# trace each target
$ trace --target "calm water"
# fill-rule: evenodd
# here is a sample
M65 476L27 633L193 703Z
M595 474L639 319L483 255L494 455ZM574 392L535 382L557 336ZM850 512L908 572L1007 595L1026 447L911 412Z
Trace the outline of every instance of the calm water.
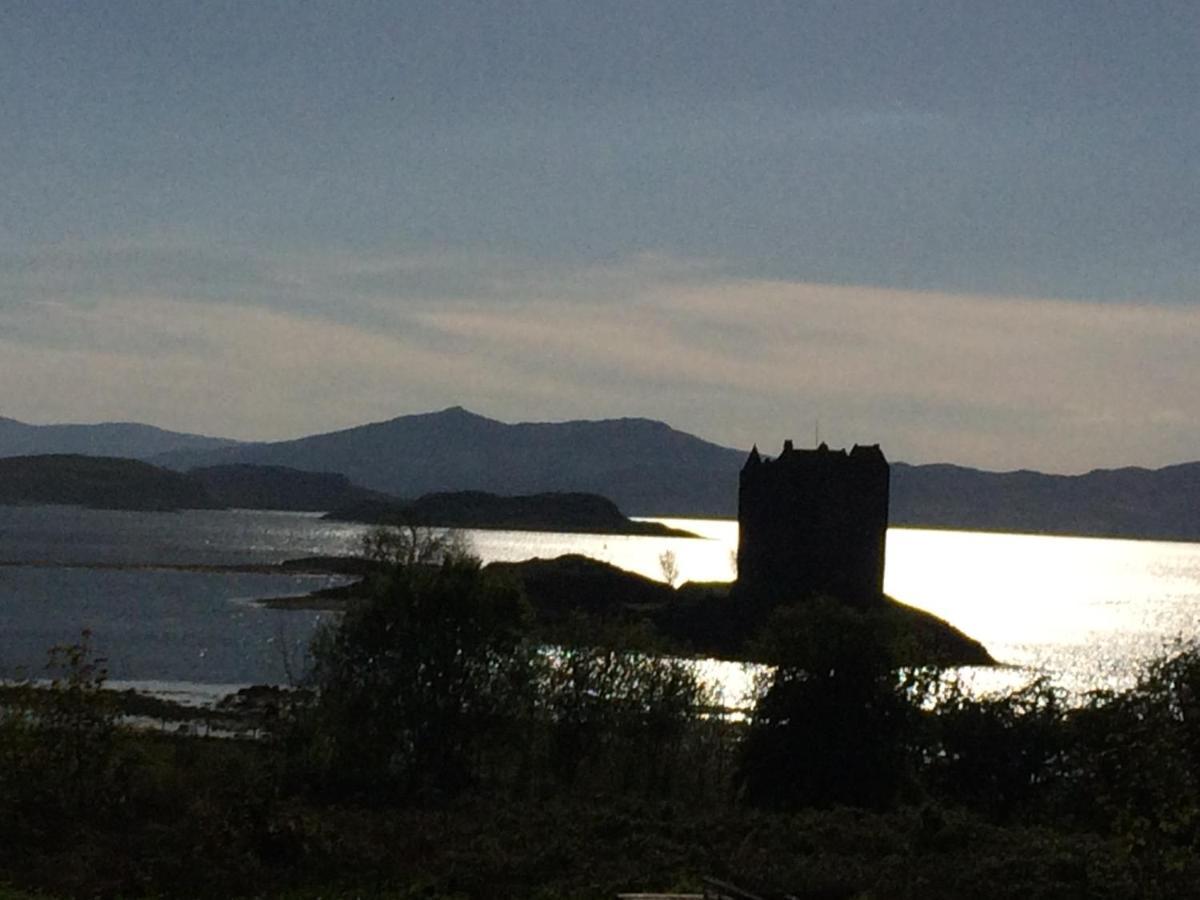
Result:
M0 507L0 561L25 564L0 567L0 670L35 669L43 663L46 648L91 627L116 679L223 683L286 680L285 659L294 663L317 618L311 613L264 610L247 602L248 598L291 595L329 584L329 579L295 576L69 568L64 564L223 564L275 562L304 555L351 552L364 527L323 521L310 514L247 512L132 513L53 507ZM899 529L889 531L885 587L892 597L935 613L982 641L997 659L1023 668L985 678L999 684L1044 671L1072 690L1129 684L1141 664L1177 640L1200 634L1200 545ZM653 577L661 577L660 554L672 550L683 580L729 580L733 575L737 523L725 520L663 520L704 535L705 540L491 531L468 532L475 551L487 561L583 553Z
M93 647L108 660L108 670L113 680L241 683L288 681L288 666L299 662L317 617L313 612L271 611L251 602L255 598L301 594L330 583L332 579L235 573L221 574L150 570L125 571L35 566L0 568L0 677L41 676L48 647L78 639L84 626L93 632Z

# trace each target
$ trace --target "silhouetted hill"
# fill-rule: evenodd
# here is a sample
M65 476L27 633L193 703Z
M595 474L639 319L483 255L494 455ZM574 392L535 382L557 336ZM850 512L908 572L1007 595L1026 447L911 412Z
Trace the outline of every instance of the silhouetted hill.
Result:
M503 496L477 491L460 491L425 495L410 503L390 502L373 499L328 513L326 518L375 524L397 523L458 528L504 529L583 533L694 537L692 533L670 528L660 523L633 521L626 517L612 501L598 495L578 493L544 493L532 495Z
M394 495L412 497L439 492L470 490L509 495L561 492L591 493L609 497L628 514L728 515L736 509L737 475L744 454L682 433L660 422L642 419L507 424L476 415L458 407L435 413L414 415L336 432L282 442L242 445L209 451L179 451L157 457L155 462L183 469L206 465L237 463L286 466L303 470L340 472L359 485Z
M1151 470L1132 468L1094 471L1078 476L1051 475L1029 471L996 473L949 465L910 466L900 463L892 466L890 521L895 525L1176 540L1200 540L1200 461Z
M145 459L167 452L185 450L203 450L235 445L236 441L169 431L148 425L132 423L32 425L0 416L0 457L64 454Z
M167 510L189 508L211 508L217 505L199 482L185 475L135 460L76 455L47 455L0 458L0 504L60 504L112 509Z
M358 487L340 473L303 471L286 467L237 464L193 469L188 474L200 482L218 505L234 508L310 511L327 511L364 503L396 501L386 495Z
M580 613L602 618L620 617L632 610L643 612L648 608L667 607L677 595L671 586L619 568L608 563L577 554L567 554L554 559L536 558L518 562L493 562L488 569L516 577L521 583L542 624L557 625L568 621L574 615Z
M281 465L307 470L340 472L363 486L401 497L468 489L506 495L580 491L609 497L629 515L736 516L738 475L746 453L722 447L644 418L507 425L457 408L417 415L291 441L164 454L155 460L178 468L233 462ZM1200 540L1200 462L1156 470L1124 469L1065 476L1026 472L998 473L948 465L894 465L892 469L891 523L897 525L1172 539Z
M0 456L16 454L32 430L67 436L91 428L91 447L128 435L183 443L153 457L152 462L182 470L230 463L281 466L311 472L338 472L363 487L399 497L468 490L510 495L569 491L607 496L629 515L736 516L738 475L746 453L713 444L648 419L506 424L455 408L281 442L239 444L136 425L90 426L31 426L0 418ZM1200 462L1154 470L1129 468L1066 476L1027 472L996 473L950 465L892 465L891 523L899 525L1200 541Z

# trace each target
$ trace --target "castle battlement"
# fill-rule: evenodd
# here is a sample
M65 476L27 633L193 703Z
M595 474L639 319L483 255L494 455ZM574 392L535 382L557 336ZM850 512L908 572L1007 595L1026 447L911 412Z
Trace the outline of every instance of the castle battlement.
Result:
M821 593L861 605L877 602L882 595L890 478L890 467L878 445L855 445L850 451L829 449L824 443L812 450L797 450L789 440L775 459L762 457L755 446L739 474L739 590L749 597L775 602L786 602Z

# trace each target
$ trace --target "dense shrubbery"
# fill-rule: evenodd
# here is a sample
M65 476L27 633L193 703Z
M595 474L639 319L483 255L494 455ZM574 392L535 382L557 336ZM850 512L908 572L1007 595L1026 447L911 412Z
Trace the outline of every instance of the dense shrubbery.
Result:
M681 791L691 795L716 778L709 759L693 752L701 734L715 725L699 717L712 703L711 693L702 686L691 663L653 655L645 637L636 632L595 629L584 635L582 621L574 626L578 639L545 655L538 679L535 733L542 735L542 771L553 780L551 788L581 788L594 792L633 792L663 798Z
M696 715L708 701L691 664L639 651L644 642L634 632L579 626L578 640L554 649L537 647L529 639L528 610L515 583L480 567L479 561L454 550L434 562L395 562L375 582L372 594L318 633L313 643L315 703L295 711L283 736L306 772L306 781L338 796L402 799L449 797L471 788L541 793L587 784L592 789L668 794L687 732L707 727Z
M240 741L130 732L120 726L88 641L54 652L57 678L48 689L16 684L0 694L0 877L70 895L262 895L321 884L321 896L360 895L391 887L393 895L610 896L618 890L696 888L701 872L827 896L1187 896L1200 879L1200 647L1187 646L1150 667L1135 688L1070 706L1043 681L1008 695L980 699L926 671L904 669L878 623L835 602L816 600L774 612L758 649L776 665L746 723L720 718L688 662L656 656L643 633L608 630L581 618L562 630L565 644L552 650L532 644L520 590L447 544L432 552L386 541L377 545L383 569L372 594L316 636L311 692L298 692L271 724L269 740Z
M9 814L0 816L0 844L18 845L27 840L54 842L70 841L74 829L83 828L103 808L107 815L118 815L126 794L127 759L111 699L103 689L106 676L103 659L95 658L87 631L78 643L52 648L47 669L53 680L45 690L27 682L9 687L0 706L0 808Z
M920 752L923 706L928 686L927 672L900 673L880 631L879 620L823 597L775 611L760 639L759 655L776 666L762 686L741 751L739 775L751 803L779 808L826 807L841 804L881 809L891 806L914 774L914 755Z
M477 560L453 555L437 564L397 566L377 581L373 595L318 632L312 650L317 701L307 724L324 783L343 795L349 789L362 796L413 795L428 791L453 793L471 784L478 756L504 725L522 716L531 699L532 652L524 640L526 611L518 588L482 571Z
M1134 688L1119 692L1099 692L1072 706L1044 679L1007 694L979 697L932 673L900 669L868 621L849 609L817 600L776 612L766 633L764 653L778 665L763 689L739 749L739 776L746 800L765 807L794 809L842 804L880 809L922 803L928 810L961 808L998 825L1036 823L1062 834L1092 834L1109 843L1107 852L1128 869L1139 896L1193 895L1200 863L1200 644L1187 644L1149 666Z

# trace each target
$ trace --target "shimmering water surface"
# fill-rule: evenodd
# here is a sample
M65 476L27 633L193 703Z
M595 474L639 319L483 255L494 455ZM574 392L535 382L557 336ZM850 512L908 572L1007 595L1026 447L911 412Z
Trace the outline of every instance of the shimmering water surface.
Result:
M92 645L106 660L112 679L242 683L288 681L288 670L297 668L317 617L313 612L270 611L252 602L256 598L302 594L332 582L327 578L231 573L205 573L151 570L114 570L35 566L0 568L0 677L41 676L49 647L79 639L83 627L93 631Z
M300 594L330 582L312 577L129 569L68 568L81 563L203 565L276 562L305 555L352 552L365 528L304 514L237 511L166 513L109 512L60 507L0 508L0 562L21 564L0 567L0 670L40 667L47 647L92 628L97 646L108 655L114 678L215 683L285 680L317 618L311 613L268 611L247 602L249 598ZM885 588L896 599L935 613L983 642L997 659L1021 668L987 676L998 683L1043 671L1072 691L1130 684L1143 663L1181 638L1196 636L1200 622L1200 545L904 529L889 531ZM470 543L485 562L582 553L652 577L661 577L660 554L671 550L683 580L722 581L733 578L737 527L731 520L662 520L704 536L701 540L496 531L467 532Z

